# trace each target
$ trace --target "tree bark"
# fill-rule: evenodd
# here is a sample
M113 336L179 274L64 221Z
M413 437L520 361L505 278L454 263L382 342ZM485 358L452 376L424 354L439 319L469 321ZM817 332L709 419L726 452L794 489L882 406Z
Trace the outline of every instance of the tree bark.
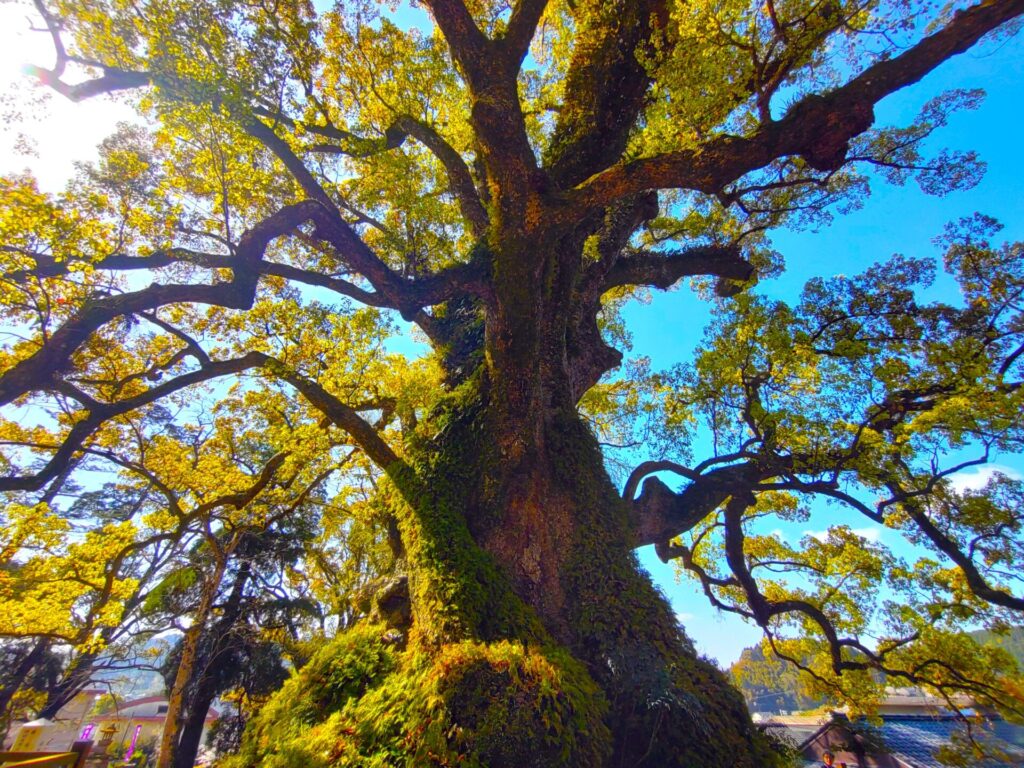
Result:
M202 588L199 604L193 618L193 623L185 632L182 641L181 659L168 698L168 708L159 746L156 768L171 768L174 763L182 722L182 717L186 687L193 673L197 655L199 639L211 610L225 572L228 556L224 551L217 550L214 572L205 581Z
M175 751L174 768L193 768L201 744L201 739L208 713L216 694L208 690L204 690L193 697L189 703Z
M32 670L41 662L45 655L49 641L45 638L39 638L28 653L23 657L9 675L9 684L0 687L0 745L6 738L11 719L10 705L15 695Z
M213 701L220 692L218 685L217 666L223 663L233 639L232 631L240 618L246 586L251 575L251 561L245 560L235 575L230 593L223 604L221 616L209 630L205 663L199 664L193 660L185 687L189 695L183 706L185 713L174 753L174 768L192 768L196 760L207 715Z
M444 426L423 455L411 459L418 477L391 473L401 497L397 510L407 551L414 620L411 642L437 648L464 641L491 643L507 640L566 649L601 693L608 735L589 734L597 743L587 759L549 764L585 764L601 753L607 766L771 766L777 758L754 728L740 696L713 665L698 657L665 600L638 566L627 508L606 474L598 444L572 406L549 406L527 419L530 436L500 434L510 424L504 403L492 405L486 380L476 391L445 416ZM539 742L534 753L525 738L510 765L547 765L553 759ZM507 764L482 747L476 756L491 765ZM514 462L506 452L509 446L516 452Z
M449 376L456 385L410 439L403 453L379 462L387 474L379 495L398 520L410 592L412 624L405 642L410 652L391 679L372 684L344 711L352 723L337 734L339 753L353 751L368 761L403 755L414 764L452 764L467 757L487 766L770 766L782 763L752 724L742 698L715 666L698 657L668 604L637 564L634 520L606 472L600 448L577 411L577 399L616 358L605 356L597 371L588 342L603 344L598 334L584 340L573 323L591 309L592 296L580 285L583 243L603 222L583 222L570 233L523 228L494 236L485 248L492 265L492 291L476 308L483 331L483 355L464 354L459 365L476 360L467 373ZM399 731L373 728L382 711L404 711ZM414 711L422 700L444 708L444 715ZM505 658L511 643L522 651L521 662ZM428 743L426 734L443 722L444 731ZM431 676L419 677L428 663L440 665ZM480 338L460 327L453 338Z

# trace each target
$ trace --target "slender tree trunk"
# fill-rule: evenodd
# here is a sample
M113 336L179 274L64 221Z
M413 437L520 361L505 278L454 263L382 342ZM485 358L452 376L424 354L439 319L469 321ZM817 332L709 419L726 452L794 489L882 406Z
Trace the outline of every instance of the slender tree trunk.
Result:
M45 638L39 638L31 649L10 672L4 676L11 681L0 688L0 745L6 739L12 717L11 718L10 706L14 696L20 688L29 674L40 662L44 658L49 641Z
M181 659L168 698L168 708L159 746L156 768L169 768L173 765L181 728L186 687L193 673L197 655L199 640L211 611L225 572L228 555L225 550L218 552L213 573L205 581L201 592L200 601L193 617L193 622L184 634L182 641Z
M47 700L37 714L38 718L55 719L60 711L65 706L92 681L97 654L89 652L81 654L74 659L54 688L48 691Z
M208 690L204 690L196 695L189 703L175 751L174 768L193 768L201 743L201 739L207 715L216 695Z
M246 560L242 564L234 578L230 593L223 604L220 618L206 631L210 634L206 644L208 652L205 664L193 663L185 690L190 692L189 700L184 704L185 715L174 753L174 768L193 768L201 743L201 738L207 714L218 693L217 665L222 664L233 641L232 633L240 617L247 583L251 574L251 562Z

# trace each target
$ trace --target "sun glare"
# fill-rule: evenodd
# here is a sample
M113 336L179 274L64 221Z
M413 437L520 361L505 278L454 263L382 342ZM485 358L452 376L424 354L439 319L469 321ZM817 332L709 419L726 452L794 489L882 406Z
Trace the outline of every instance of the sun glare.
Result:
M75 104L56 94L44 93L25 73L26 64L53 66L53 53L49 36L31 29L42 26L25 5L0 5L0 108L2 116L0 127L0 174L19 173L28 170L36 176L42 189L52 192L59 191L73 173L73 162L95 159L97 143L111 133L118 122L137 118L128 106L106 98Z

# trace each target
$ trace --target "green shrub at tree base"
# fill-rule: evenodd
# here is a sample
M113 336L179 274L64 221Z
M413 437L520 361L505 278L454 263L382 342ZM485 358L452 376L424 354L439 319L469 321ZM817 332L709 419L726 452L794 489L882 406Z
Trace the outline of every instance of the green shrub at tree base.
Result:
M222 768L297 768L309 766L398 766L451 765L489 767L595 766L603 764L611 751L611 735L604 721L608 702L582 666L561 649L533 649L508 640L487 644L468 641L444 646L432 653L412 649L400 652L388 644L383 627L366 624L352 628L324 648L277 693L248 726L239 755L222 760Z

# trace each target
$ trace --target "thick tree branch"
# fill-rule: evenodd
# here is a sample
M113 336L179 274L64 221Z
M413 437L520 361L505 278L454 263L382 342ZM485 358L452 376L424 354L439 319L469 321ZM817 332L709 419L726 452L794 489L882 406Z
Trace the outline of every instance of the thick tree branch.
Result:
M526 55L541 18L548 4L548 0L518 0L513 9L506 31L500 42L511 57L520 64Z
M642 59L652 56L657 48L653 39L663 32L667 23L667 4L662 0L618 0L614 2L581 3L583 17L577 20L580 27L566 79L565 93L557 124L543 163L559 187L569 188L613 164L623 153L630 133L643 107L651 79Z
M650 189L679 188L714 194L747 173L763 167L779 157L801 155L817 170L832 170L844 164L849 141L867 130L874 121L873 106L886 96L915 83L946 60L968 49L987 33L1024 12L1024 0L987 0L955 14L952 22L896 57L875 63L845 85L824 96L810 94L793 106L781 120L765 123L749 137L720 136L695 149L676 151L617 165L592 177L568 194L568 205L558 215L575 219L587 211L602 208L617 199Z
M536 193L546 184L537 171L536 159L529 141L519 95L517 79L521 61L498 41L489 40L476 25L462 0L425 0L450 48L453 56L465 78L471 99L471 119L485 169L491 200L501 211L501 217L507 225L530 227L540 207Z
M74 102L80 102L98 96L126 90L132 90L147 86L153 82L150 73L121 70L116 68L103 68L104 73L101 77L88 80L76 85L68 85L61 80L62 68L49 70L33 65L25 67L27 73L54 90Z
M90 436L106 422L115 417L136 410L192 385L263 365L263 359L254 352L239 358L213 362L199 369L168 380L136 396L112 403L101 403L90 397L81 400L88 411L88 416L76 422L45 466L33 475L0 478L0 491L30 491L39 489L66 468ZM58 382L51 386L60 392L68 386L66 382Z
M423 306L434 303L430 298L440 289L443 294L450 289L453 281L465 273L466 269L451 269L440 274L422 279L415 288L380 259L342 218L337 208L285 141L276 135L268 126L257 120L246 123L246 129L276 154L289 169L306 192L324 204L324 210L313 217L317 226L316 235L333 246L353 270L365 277L386 300L387 306L397 309L406 320L414 321ZM460 283L459 288L469 287Z
M763 470L751 462L723 467L698 475L672 462L647 462L632 473L626 485L626 493L634 493L641 477L655 471L672 471L689 477L691 483L679 493L675 493L657 477L649 477L644 481L641 494L635 499L624 493L624 497L631 506L635 536L635 545L662 544L692 528L716 509L730 497L739 494L748 494L763 474Z
M246 132L259 141L281 161L307 195L323 207L321 215L315 216L320 232L329 233L328 240L358 272L364 276L389 301L388 305L399 310L407 320L412 320L420 307L414 307L403 300L402 279L372 252L344 220L338 206L284 139L278 136L272 128L251 114L233 114L235 118ZM68 86L60 81L59 77L47 71L34 68L33 73L45 83L64 95L76 101L114 89L138 87L150 84L153 80L148 73L126 72L124 82L112 88L109 75L77 86ZM164 84L170 92L184 92L180 85Z
M299 283L321 287L351 298L367 306L386 308L412 307L412 321L418 324L431 339L438 335L432 318L420 308L441 303L456 295L467 293L478 295L485 293L484 264L474 263L453 265L436 273L413 280L402 278L393 272L391 296L364 289L347 280L287 264L264 260L257 263L254 268L259 274L273 276ZM91 264L92 269L106 271L155 270L177 263L186 263L209 269L231 269L234 263L231 256L194 251L183 248L171 248L140 257L116 253ZM6 273L3 277L23 283L30 278L52 278L72 273L69 262L55 260L46 254L21 252L37 261L37 267ZM153 315L141 314L159 325L160 321ZM311 220L316 221L316 208L311 206ZM394 299L396 292L402 300ZM179 334L167 327L168 332Z
M121 253L112 254L89 264L93 269L105 271L119 271L153 269L158 269L177 263L186 263L213 269L230 269L232 264L231 257L225 254L216 254L175 247L156 251L146 256L132 256ZM33 259L36 263L35 267L7 272L3 276L15 282L23 283L31 278L42 279L64 276L71 273L71 262L65 260L57 261L50 254L26 251L18 248L18 252Z
M403 296L402 278L375 255L344 220L336 203L283 138L257 116L263 113L294 127L295 121L264 109L258 109L245 114L233 115L242 128L278 157L308 196L322 205L334 221L318 222L322 231L331 233L330 241L358 272L366 278L385 299L381 302L366 301L374 306L387 306L398 309L406 320L414 321L421 307L411 305ZM385 139L388 148L400 145L405 135L412 135L438 157L448 173L451 190L475 235L481 237L488 227L487 213L480 200L468 168L459 154L433 128L403 116L387 133ZM142 87L154 81L149 73L106 69L103 77L75 86L69 86L60 80L63 66L53 71L33 67L32 72L43 82L69 98L77 101L114 90ZM332 127L317 126L317 133L338 139L357 140L352 134ZM162 83L168 91L181 93L192 101L182 84ZM355 295L359 289L345 287L347 294L365 301L370 294ZM352 210L360 220L375 224L359 212ZM457 0L451 6L462 6ZM342 208L351 209L342 202Z
M245 131L260 142L276 156L288 170L308 196L324 205L325 209L336 217L339 222L345 223L336 204L290 147L272 128L256 118L250 118L235 115Z
M361 417L356 409L345 404L325 390L320 384L299 374L274 358L261 353L257 353L262 359L262 365L275 376L289 383L333 423L351 436L357 445L381 468L385 469L399 461L398 457L375 429Z
M425 0L425 5L429 8L434 19L443 34L455 60L466 74L472 85L481 86L487 75L486 60L493 55L493 48L487 37L477 26L463 0Z
M288 456L290 452L282 451L274 455L269 459L251 485L247 488L238 492L221 496L197 506L193 516L200 517L206 516L215 509L221 507L231 506L238 510L244 509L271 483L280 467Z
M723 293L729 290L728 280L740 283L750 280L754 274L753 266L741 256L739 249L733 246L708 245L666 252L639 250L632 251L620 257L608 272L601 288L603 292L615 287L627 285L646 285L665 290L684 277L705 275L720 277L719 292Z
M207 365L212 362L206 352L196 340L192 337L172 324L162 320L154 313L143 313L141 317L184 342L186 349L186 353L194 357L197 362L201 365Z
M300 375L265 353L251 352L239 358L212 362L195 371L176 377L133 397L111 403L101 403L90 397L83 398L89 414L74 425L44 467L35 474L26 476L0 477L0 491L36 491L66 468L77 453L85 449L85 441L110 419L134 411L197 383L255 368L261 368L289 383L334 424L349 434L360 448L383 469L399 459L374 428L358 414L365 406L352 407L343 403L318 384ZM68 386L65 382L58 382L53 387L59 391Z
M268 119L273 124L279 123L293 130L299 129L303 132L317 136L337 142L357 141L366 141L364 138L333 125L322 125L305 121L296 120L278 109L271 109L257 104L250 107L253 115Z

